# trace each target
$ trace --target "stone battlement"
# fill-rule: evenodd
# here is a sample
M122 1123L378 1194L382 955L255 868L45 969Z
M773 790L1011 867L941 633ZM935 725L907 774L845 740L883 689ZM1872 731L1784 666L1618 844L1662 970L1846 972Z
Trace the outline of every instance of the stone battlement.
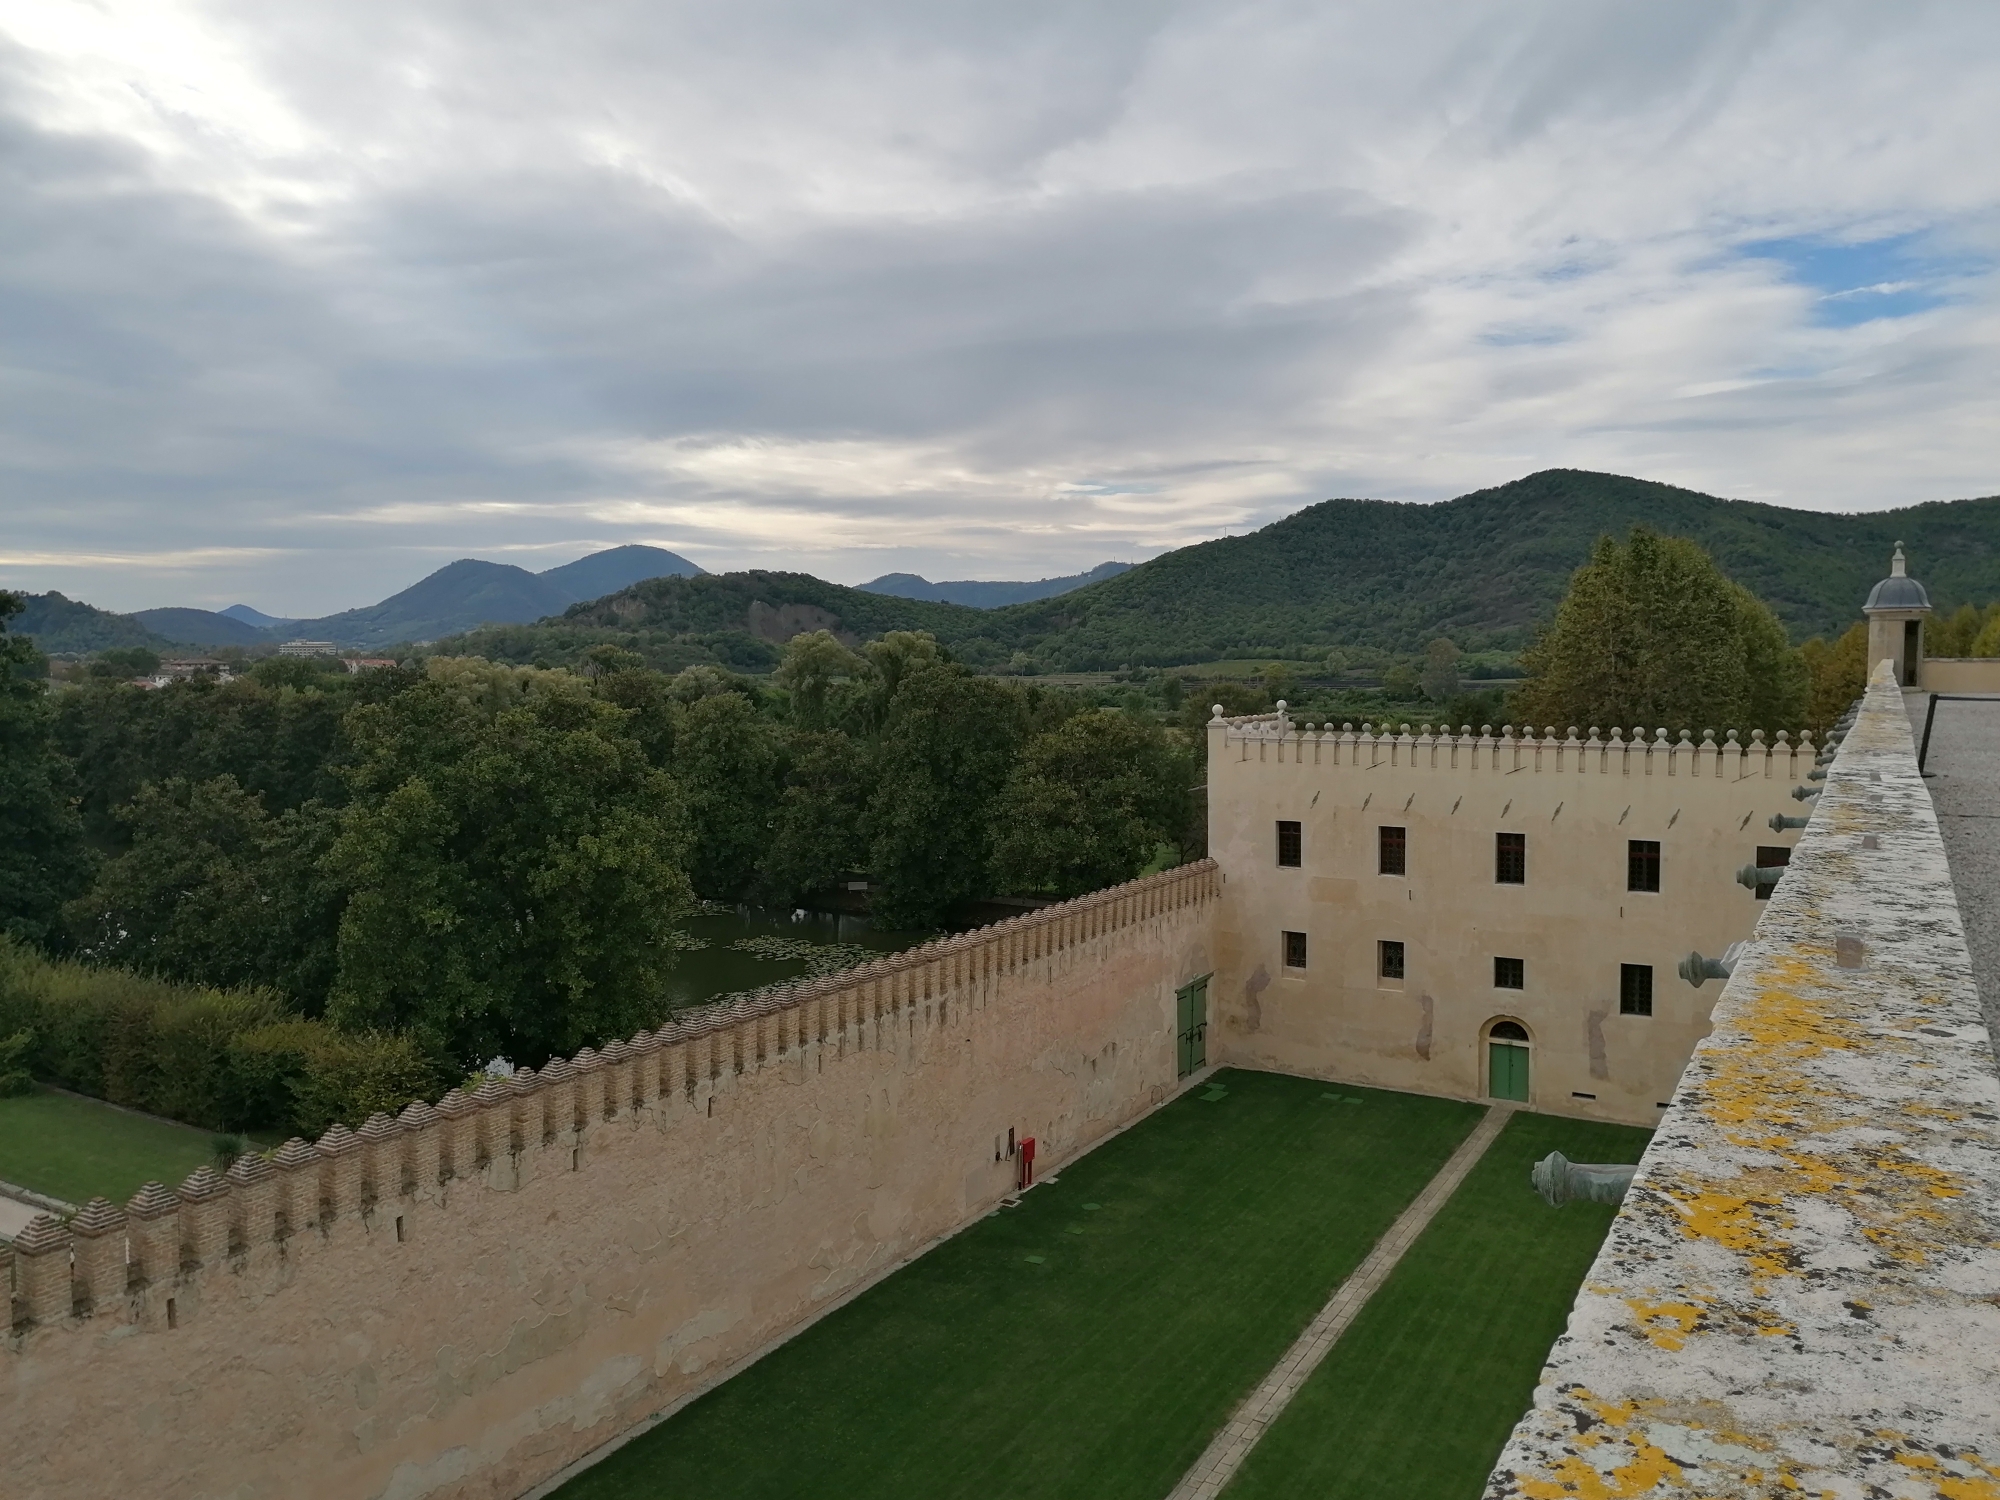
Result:
M917 947L839 973L680 1011L657 1030L485 1082L469 1095L454 1089L434 1104L411 1103L394 1119L379 1113L354 1130L336 1123L315 1144L294 1138L270 1157L245 1155L220 1175L203 1166L174 1190L149 1182L123 1209L99 1197L65 1223L46 1213L32 1220L13 1243L13 1330L17 1337L33 1327L83 1329L91 1320L126 1319L144 1329L179 1325L183 1304L165 1292L262 1252L290 1253L310 1230L329 1240L355 1229L376 1234L398 1199L442 1192L455 1182L513 1190L534 1173L532 1157L570 1151L596 1125L630 1118L677 1094L692 1102L699 1089L797 1056L808 1048L870 1045L870 1033L923 1009L927 1026L946 1022L948 1005L965 991L1162 913L1206 900L1220 884L1213 861L1202 861Z
M53 1500L174 1491L262 1500L503 1496L525 1493L592 1449L698 1393L1016 1191L1010 1142L1032 1135L1049 1170L1166 1100L1175 1084L1175 991L1212 969L1208 937L1221 875L1205 860L788 988L713 1002L641 1035L368 1121L191 1177L176 1191L151 1183L123 1207L91 1202L66 1225L43 1216L17 1241L0 1413L14 1487Z

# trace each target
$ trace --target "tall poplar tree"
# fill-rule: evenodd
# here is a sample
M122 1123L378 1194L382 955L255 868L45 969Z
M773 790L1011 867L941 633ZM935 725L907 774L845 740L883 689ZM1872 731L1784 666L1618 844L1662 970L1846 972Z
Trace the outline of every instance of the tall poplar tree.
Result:
M1806 665L1767 606L1727 577L1695 542L1635 527L1624 544L1608 536L1599 540L1588 563L1577 571L1552 623L1521 658L1530 678L1510 700L1516 718L1531 726L1701 729L1797 729L1806 717Z

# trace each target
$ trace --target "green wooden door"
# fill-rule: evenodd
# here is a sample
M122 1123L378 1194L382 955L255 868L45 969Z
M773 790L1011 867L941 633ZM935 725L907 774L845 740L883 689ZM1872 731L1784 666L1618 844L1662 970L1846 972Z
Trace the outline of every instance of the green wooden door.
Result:
M1489 1095L1494 1098L1524 1103L1529 1101L1529 1069L1530 1047L1516 1043L1495 1040L1489 1042Z
M1178 1076L1185 1077L1205 1065L1206 993L1208 978L1204 977L1177 991L1177 1056Z

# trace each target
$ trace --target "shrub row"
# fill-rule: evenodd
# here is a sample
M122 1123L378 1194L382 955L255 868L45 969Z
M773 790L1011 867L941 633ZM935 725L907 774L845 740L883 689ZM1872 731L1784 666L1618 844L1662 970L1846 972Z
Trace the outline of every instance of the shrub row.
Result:
M22 1063L35 1078L123 1105L216 1130L279 1130L314 1138L337 1120L354 1127L378 1110L393 1114L413 1099L433 1099L457 1078L444 1061L409 1035L377 1032L345 1033L299 1015L269 991L214 989L168 983L125 971L51 959L0 937L0 1039L29 1035Z

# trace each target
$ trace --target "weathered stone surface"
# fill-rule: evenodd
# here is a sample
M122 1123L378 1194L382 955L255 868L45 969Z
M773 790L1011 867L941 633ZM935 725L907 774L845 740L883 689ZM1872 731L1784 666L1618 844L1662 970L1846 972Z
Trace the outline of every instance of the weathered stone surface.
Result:
M1972 1500L2000 1495L2000 1093L1933 807L1921 781L1891 669L1880 667L1804 836L1715 1010L1715 1031L1697 1050L1521 1421L1488 1484L1488 1497L1554 1497L1949 1496ZM1840 966L1840 935L1860 940L1859 967Z

